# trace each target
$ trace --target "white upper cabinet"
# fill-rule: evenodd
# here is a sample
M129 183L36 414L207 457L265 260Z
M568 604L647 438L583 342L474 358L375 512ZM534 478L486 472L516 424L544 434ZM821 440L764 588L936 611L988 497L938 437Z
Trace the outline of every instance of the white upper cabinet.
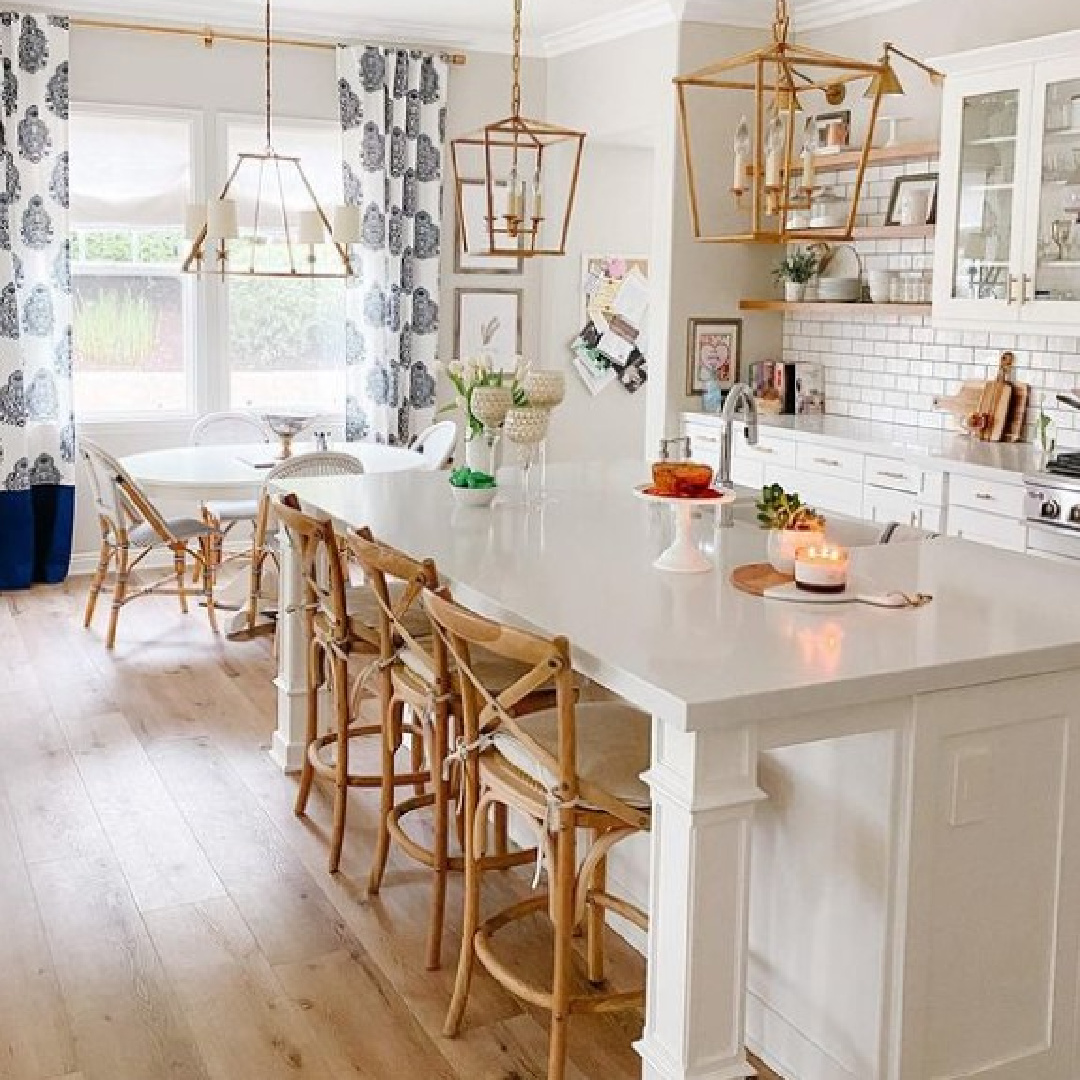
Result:
M1074 334L1080 323L1080 32L977 51L948 59L942 64L948 73L943 102L941 175L934 283L934 321L947 324L1023 326Z

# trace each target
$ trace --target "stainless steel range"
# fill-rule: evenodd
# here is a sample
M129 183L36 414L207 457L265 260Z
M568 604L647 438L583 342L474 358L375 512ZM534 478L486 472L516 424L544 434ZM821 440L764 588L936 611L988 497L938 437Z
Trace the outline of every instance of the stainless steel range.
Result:
M1027 490L1025 508L1029 526L1028 551L1065 558L1080 559L1080 452L1060 453L1047 464L1045 473L1024 477Z

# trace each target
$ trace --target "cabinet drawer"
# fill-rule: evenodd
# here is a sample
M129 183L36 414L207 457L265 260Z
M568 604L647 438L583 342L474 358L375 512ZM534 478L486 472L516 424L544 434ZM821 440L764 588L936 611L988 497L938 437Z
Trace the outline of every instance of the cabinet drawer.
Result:
M795 466L796 458L796 448L793 440L760 433L758 443L754 445L749 444L745 438L741 427L736 427L733 449L733 455L736 459L755 460L763 463L767 471L773 468L791 468Z
M993 514L961 507L952 507L949 513L949 535L1007 549L1022 552L1026 550L1027 528L1024 522Z
M865 480L866 484L876 487L914 494L918 494L922 486L922 469L905 462L869 454L865 460Z
M882 524L897 523L918 527L919 508L914 493L874 488L866 488L862 513L867 520Z
M796 447L796 465L800 472L807 472L862 483L865 455L841 448L801 441Z
M732 478L736 485L752 489L759 493L768 481L765 465L759 461L740 457L734 459L732 465Z
M789 491L796 491L804 503L826 514L837 513L861 518L863 509L863 485L859 482L810 474L806 471L782 470L772 474L766 469L766 479L778 482Z
M1024 508L1025 490L1022 486L994 480L983 480L960 474L953 474L950 479L949 496L950 506L962 507L1019 521L1024 518Z

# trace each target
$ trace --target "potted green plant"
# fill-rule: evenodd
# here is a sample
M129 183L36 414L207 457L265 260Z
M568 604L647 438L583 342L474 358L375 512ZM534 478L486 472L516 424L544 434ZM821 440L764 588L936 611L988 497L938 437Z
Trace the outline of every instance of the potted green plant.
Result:
M793 574L796 552L801 548L809 545L825 531L825 518L812 508L804 504L796 493L787 493L779 483L763 487L761 499L756 504L759 524L769 531L768 544L768 556L770 564L780 573Z
M785 300L792 302L802 301L805 297L807 284L814 278L819 268L819 261L817 255L808 249L796 249L788 254L773 272L774 279L784 285Z

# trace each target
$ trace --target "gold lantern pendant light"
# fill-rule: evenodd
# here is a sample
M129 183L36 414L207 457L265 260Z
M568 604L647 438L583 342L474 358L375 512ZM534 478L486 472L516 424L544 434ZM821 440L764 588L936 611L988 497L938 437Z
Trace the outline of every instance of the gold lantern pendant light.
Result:
M777 0L772 41L764 47L710 65L694 73L676 78L681 138L688 185L691 219L695 240L712 243L782 243L798 240L850 240L854 231L879 112L885 97L904 93L891 61L897 55L925 71L936 86L944 80L941 73L887 43L879 60L870 61L833 54L791 42L787 0ZM829 158L819 155L813 123L807 115L818 102L833 105L843 101L849 90L864 85L870 108L861 145L852 147L845 164L856 166L844 220L817 227L793 223L793 210L805 217L818 187L817 172L829 170ZM741 118L735 128L732 204L713 203L712 222L720 216L722 228L709 227L701 190L702 164L714 155L714 136L696 152L691 97L698 91L723 91L730 98L738 91L746 97L745 107L731 111Z
M241 152L218 198L187 207L186 234L193 244L183 264L184 272L255 277L290 278L302 280L348 278L355 274L348 246L360 240L361 220L358 206L336 206L333 224L318 199L298 156L278 154L272 146L272 59L271 0L265 0L265 149L260 153ZM252 227L241 234L238 195L244 193L252 204ZM240 240L246 249L242 258L234 258L229 245ZM321 262L319 253L329 250L329 257Z
M478 131L451 141L460 242L466 255L514 257L564 256L575 202L583 152L585 133L521 115L522 25L522 0L514 0L511 115Z

